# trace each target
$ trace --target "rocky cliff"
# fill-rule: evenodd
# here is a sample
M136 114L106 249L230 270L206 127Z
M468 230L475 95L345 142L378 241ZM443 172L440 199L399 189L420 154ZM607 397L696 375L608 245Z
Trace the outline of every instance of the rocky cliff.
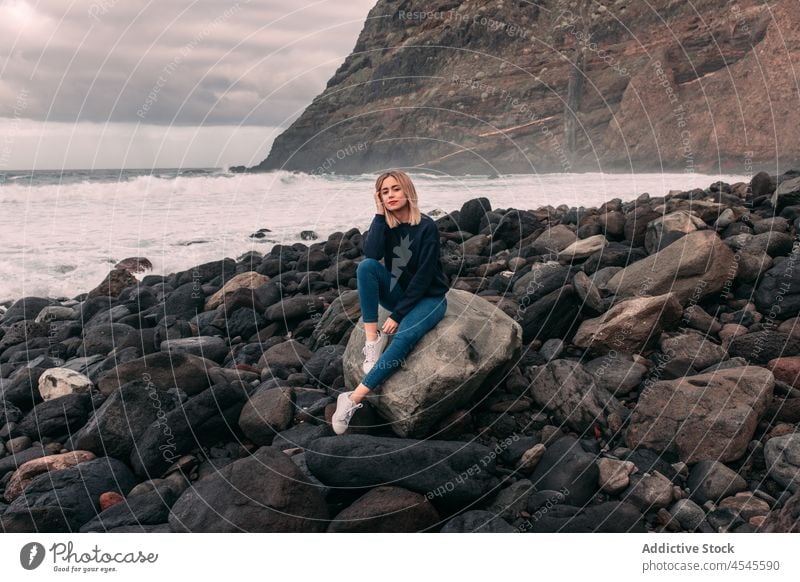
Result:
M276 139L267 158L250 171L281 169L311 172L361 173L399 166L454 173L569 171L729 171L749 175L756 167L778 172L800 161L798 77L795 68L800 62L800 11L796 0L693 0L654 0L647 2L568 0L515 1L379 0L369 13L353 51L301 116Z

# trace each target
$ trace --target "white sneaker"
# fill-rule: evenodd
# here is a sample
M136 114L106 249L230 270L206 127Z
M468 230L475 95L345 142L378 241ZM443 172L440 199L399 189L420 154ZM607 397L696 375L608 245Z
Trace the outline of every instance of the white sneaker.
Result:
M355 392L350 390L339 395L337 399L337 407L332 417L332 425L333 431L337 434L342 434L346 431L353 416L356 410L363 407L363 403L356 403L348 397Z
M384 348L384 335L379 329L377 339L373 341L366 341L362 351L365 357L362 367L364 374L368 373L373 367L379 358Z

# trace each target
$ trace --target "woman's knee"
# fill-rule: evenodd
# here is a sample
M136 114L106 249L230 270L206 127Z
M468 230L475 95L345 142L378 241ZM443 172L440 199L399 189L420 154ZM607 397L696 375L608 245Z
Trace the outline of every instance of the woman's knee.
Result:
M357 269L357 275L361 273L367 272L375 269L379 267L383 268L383 266L378 260L370 258L365 258L358 264Z

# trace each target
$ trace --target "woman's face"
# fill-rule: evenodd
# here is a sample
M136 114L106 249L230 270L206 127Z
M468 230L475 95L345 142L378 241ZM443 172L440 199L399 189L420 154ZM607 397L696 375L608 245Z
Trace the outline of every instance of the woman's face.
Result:
M396 212L404 207L409 203L399 183L392 175L383 180L380 189L381 198L384 205L389 211Z

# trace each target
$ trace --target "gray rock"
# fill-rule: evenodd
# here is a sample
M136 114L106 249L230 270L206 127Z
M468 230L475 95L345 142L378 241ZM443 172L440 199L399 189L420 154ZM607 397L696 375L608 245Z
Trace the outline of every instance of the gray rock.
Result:
M32 442L31 438L27 436L21 436L14 438L10 439L5 445L7 451L11 454L17 454L27 449L31 446Z
M662 334L659 342L660 350L670 357L670 363L673 369L694 370L700 370L719 363L728 358L728 351L707 336L694 331Z
M528 496L535 490L532 483L527 479L519 479L508 486L500 490L498 494L485 509L509 522L512 522L518 517L520 512L527 509Z
M580 506L585 504L594 496L598 489L599 470L596 463L596 455L587 452L581 447L580 442L572 437L565 436L549 446L530 477L531 481L537 490L550 490L559 491L564 494L566 503Z
M132 346L136 346L141 344L141 335L139 331L131 326L119 323L113 323L109 324L100 324L92 328L84 329L83 339L79 353L80 356L103 355L109 354L112 350L121 349Z
M764 252L759 253L742 251L738 255L737 280L749 283L756 283L764 273L768 272L774 265L772 258Z
M767 329L761 331L753 332L733 337L728 347L728 351L732 356L744 358L751 363L764 365L776 358L800 355L800 335L793 335L789 333L777 331L773 329Z
M239 419L239 426L247 437L257 445L267 445L271 444L275 435L280 432L285 430L290 426L296 412L294 401L294 391L290 388L276 388L267 390L261 390L252 395L244 406Z
M798 256L799 246L787 259L777 262L774 266L764 273L755 293L755 305L762 314L770 314L775 320L785 320L797 316L800 312L800 277L796 276L796 270L800 256Z
M629 475L630 485L621 495L623 500L636 506L644 512L646 512L666 507L670 504L673 499L672 482L666 477L657 471L653 471L642 475L638 474Z
M598 289L602 289L606 288L607 282L615 275L623 269L623 267L617 266L609 266L600 269L593 273L590 278Z
M478 444L432 440L414 440L346 434L340 436L319 438L306 448L306 462L313 475L323 483L332 487L367 488L390 484L421 493L436 505L441 504L448 507L460 507L482 498L494 490L500 484L495 476L495 456L492 450Z
M674 294L668 293L663 295L638 297L621 301L599 317L582 321L573 341L576 346L587 349L591 353L597 355L614 352L638 353L651 347L657 340L662 331L673 328L681 318L682 309Z
M659 451L675 452L681 460L689 464L703 460L735 461L743 456L758 424L772 397L774 378L769 370L753 366L746 366L672 380L657 382L643 391L632 414L626 436L627 447L642 446Z
M690 491L690 498L701 504L710 501L717 503L722 499L747 489L747 483L743 477L725 465L715 460L705 460L697 463L691 468L687 485Z
M778 185L771 199L771 203L776 212L780 212L784 207L800 204L800 177L784 181Z
M568 360L555 360L538 368L531 382L529 391L535 402L553 416L559 423L563 423L580 433L590 429L596 423L608 427L608 415L613 412L621 416L625 413L623 405L606 390L597 386L589 373L584 370L580 363Z
M219 337L201 336L183 338L166 340L161 342L160 349L162 352L177 353L185 353L205 358L220 363L225 359L229 349L224 339Z
M650 221L647 225L644 243L645 248L649 254L654 254L682 237L688 234L707 227L704 221L689 211L680 210L665 215Z
M604 248L609 243L603 234L598 234L581 240L577 240L558 253L558 257L560 261L578 261L589 257Z
M682 528L689 531L693 531L700 527L705 520L705 511L698 505L689 499L680 499L670 507L669 511L675 520L680 524Z
M685 321L687 326L703 333L718 334L722 328L722 324L714 317L713 317L695 303L689 305L684 311L682 317L683 321Z
M469 510L454 517L447 521L440 531L440 533L512 533L517 530L495 514L488 511L480 510Z
M96 516L99 512L99 496L103 493L111 491L126 495L135 484L135 479L126 465L116 459L105 457L85 462L70 468L59 471L44 473L34 478L19 497L10 504L3 518L11 514L27 512L39 508L60 508L74 513L74 523L83 524Z
M80 532L106 532L119 527L166 524L169 517L170 508L178 497L174 491L167 487L162 487L142 494L128 497L122 502L118 503L103 511L80 528Z
M327 531L333 533L409 533L430 531L437 527L440 520L438 513L431 503L422 495L399 487L381 486L370 490L334 517Z
M603 312L605 308L599 291L593 280L583 272L578 271L573 278L573 285L577 294L584 306L592 312L599 313Z
M522 331L520 325L488 301L465 291L451 289L447 295L447 310L444 318L419 341L405 358L405 364L401 366L381 385L380 390L370 392L366 398L381 416L389 422L393 433L404 437L420 437L428 435L443 417L467 403L490 373L502 371L513 364L521 349ZM362 368L363 356L362 350L366 338L362 321L352 332L343 359L345 382L349 390L355 388L364 377ZM390 313L381 307L379 314L379 326Z
M209 385L209 370L219 366L215 362L189 354L157 352L135 360L123 363L100 376L97 386L102 394L109 395L122 385L134 380L143 380L151 382L159 388L165 390L175 387L179 388L190 396L205 390Z
M287 533L292 532L324 532L328 524L329 515L325 502L316 487L306 481L302 472L286 455L273 447L261 447L251 456L236 461L196 483L184 492L172 508L169 518L170 529L174 532L183 531L198 533L263 532Z
M137 475L149 478L160 477L178 457L194 448L223 437L232 438L231 429L237 422L247 394L241 386L225 385L216 385L189 399L181 406L157 419L146 428L137 441L131 454L130 463Z
M174 391L168 391L153 384L138 379L126 384L110 395L96 411L90 420L71 438L75 450L88 450L100 456L108 456L127 461L133 451L134 445L147 430L149 426L175 409L179 404L179 399Z
M584 508L568 506L556 506L544 514L537 520L531 518L519 526L520 530L535 533L642 533L646 531L643 517L640 511L632 504L624 502L611 501L595 505L591 505Z
M622 353L615 354L611 353L591 360L584 365L585 370L591 374L597 387L604 389L614 396L627 394L638 386L648 372L648 368L642 364L635 362L630 355Z
M800 432L771 438L767 442L764 449L764 454L769 476L773 479L793 492L800 491Z
M38 439L45 435L55 437L64 436L82 426L86 423L92 408L91 397L87 394L70 394L56 399L47 401L39 404L17 424L13 432L16 435L26 435L34 439Z
M564 344L563 340L557 338L553 338L546 341L541 347L540 352L545 359L545 360L550 361L558 357L564 348Z
M735 275L735 264L733 252L712 230L701 230L686 235L661 250L657 253L630 265L610 279L607 284L608 290L622 297L630 297L643 294L656 295L667 293L674 293L680 304L685 305L692 299L698 301L707 295L718 292L724 287L727 280Z

